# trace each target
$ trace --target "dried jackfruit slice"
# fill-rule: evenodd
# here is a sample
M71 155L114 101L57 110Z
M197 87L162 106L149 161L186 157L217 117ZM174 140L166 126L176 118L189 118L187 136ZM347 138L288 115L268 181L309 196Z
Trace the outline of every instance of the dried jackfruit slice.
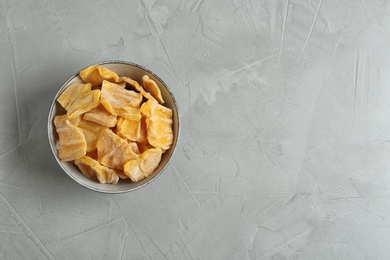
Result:
M139 108L142 101L142 95L133 91L124 89L117 85L117 84L106 81L103 81L101 92L101 98L102 96L101 104L106 108L108 112L115 116L119 115L123 115L127 117L140 117L140 113L137 109Z
M160 148L164 150L168 150L173 142L173 133L172 126L173 122L172 117L172 110L161 105L155 101L149 100L147 102L143 103L140 109L142 115L146 117L147 133L147 140L152 146Z
M71 83L57 99L57 100L61 105L65 109L77 101L80 97L85 95L91 91L91 84L85 84L81 82L74 82L72 83Z
M161 104L165 103L162 97L161 92L155 81L151 80L148 75L144 75L142 78L142 84L144 89L148 92Z
M140 110L142 114L143 115L147 117L156 116L160 116L166 118L172 118L173 112L172 114L172 110L162 105L158 104L158 102L152 100L148 100L148 101L142 104Z
M78 127L82 130L85 137L87 143L87 147L86 151L89 152L93 151L97 149L96 143L100 136L101 132L108 128L107 127L93 122L82 119L79 124Z
M86 154L87 144L83 133L81 129L71 123L69 120L65 119L65 124L63 124L64 116L57 116L54 120L54 124L55 124L59 139L59 143L58 154L59 158L63 161L71 161L80 158Z
M141 119L141 115L140 110L139 108L127 107L125 108L123 108L120 112L119 110L119 115L127 119L132 120L139 120Z
M79 74L80 78L86 83L91 83L92 87L96 87L102 84L103 80L105 80L113 82L117 82L119 78L117 74L115 72L111 71L106 68L99 66L94 65L80 71Z
M100 104L95 108L89 111L84 114L83 119L94 122L98 124L103 125L109 127L113 127L116 125L117 121L117 117L108 112L103 105Z
M131 120L121 117L118 120L116 132L119 136L127 139L133 141L137 141L140 139L141 135L140 131L141 129L141 121L139 120Z
M158 148L147 149L144 153L142 153L140 158L133 160L127 162L124 166L124 172L134 183L145 178L152 174L159 164L161 160L162 150Z
M103 91L102 96L107 98L110 102L114 109L118 108L124 105L128 105L135 108L139 108L140 104L142 101L142 96L134 91L125 89L120 86L117 85L119 84L108 82L110 81L103 81L102 88L102 93Z
M140 158L133 160L127 162L124 166L124 172L133 182L137 182L145 178L144 174L140 168L140 163L141 165L142 159Z
M113 108L111 104L107 98L106 100L106 97L101 95L101 99L100 102L103 107L112 115L116 117L117 115L118 117L118 114Z
M152 146L166 150L170 148L173 142L172 119L168 119L156 116L152 116L152 117L146 119L147 127L147 138L149 142Z
M159 164L161 160L162 154L162 150L158 148L153 148L145 151L141 156L142 161L140 165L140 168L144 174L145 177L147 177L156 169Z
M140 86L138 82L130 78L126 77L121 77L119 80L127 83L133 87L143 96L149 100L157 101L149 92L145 91L145 89L141 86Z
M65 108L67 111L67 115L71 118L78 116L96 107L100 104L100 91L98 90L93 90L82 96L78 99L72 104Z
M122 170L124 165L127 161L135 159L139 157L139 155L133 152L128 142L124 139L113 133L111 129L107 129L101 132L99 139L96 144L98 153L98 161L102 164L111 168Z
M119 178L115 171L109 168L102 165L97 161L87 156L83 156L82 158L75 160L75 163L79 168L82 173L88 177L92 178L96 178L98 179L100 183L108 183L117 184Z
M71 119L66 115L68 114L63 114L65 115L59 115L55 117L54 122L56 129L60 129L68 126L66 122L67 120L72 124L76 126L78 126L78 125L80 121L80 117L76 117Z
M65 109L69 118L73 118L78 116L94 108L99 104L100 94L100 90L91 90L91 84L84 84L80 82L74 82L68 86L64 91L57 99L57 100Z

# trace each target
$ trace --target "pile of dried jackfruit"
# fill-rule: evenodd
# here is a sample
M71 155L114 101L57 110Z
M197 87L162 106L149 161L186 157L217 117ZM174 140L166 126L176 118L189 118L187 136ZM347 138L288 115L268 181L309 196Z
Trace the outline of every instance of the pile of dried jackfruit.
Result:
M164 102L158 85L145 74L142 78L142 85L129 77L119 77L116 73L101 66L91 66L79 72L82 82L74 82L66 88L56 101L66 110L66 114L55 116L54 121L59 140L58 155L62 161L73 161L85 176L96 179L101 183L118 183L119 179L131 179L134 183L151 175L159 164L163 153L170 148L173 142L173 132L172 127L173 121L172 110L164 106Z

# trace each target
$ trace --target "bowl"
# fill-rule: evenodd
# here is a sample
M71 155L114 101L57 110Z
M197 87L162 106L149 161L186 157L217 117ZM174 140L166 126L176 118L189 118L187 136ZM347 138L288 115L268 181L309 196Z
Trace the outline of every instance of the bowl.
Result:
M162 173L165 168L168 164L174 153L179 137L179 116L177 104L173 95L163 80L150 70L134 63L122 61L107 61L90 65L96 65L104 67L118 74L119 77L123 76L131 78L141 83L141 79L144 74L148 75L151 79L155 81L160 89L163 98L165 102L164 105L172 110L173 114L173 142L171 147L163 153L160 164L151 175L137 182L133 182L129 179L124 180L122 179L116 184L103 184L96 180L84 176L73 162L66 162L59 159L58 153L56 147L58 147L58 136L53 121L55 116L65 114L66 112L56 100L70 84L76 81L81 81L78 75L78 72L67 81L59 90L54 98L49 111L48 120L48 137L50 146L56 160L65 173L66 173L75 181L81 185L91 190L104 193L120 193L132 191L142 187L149 183Z

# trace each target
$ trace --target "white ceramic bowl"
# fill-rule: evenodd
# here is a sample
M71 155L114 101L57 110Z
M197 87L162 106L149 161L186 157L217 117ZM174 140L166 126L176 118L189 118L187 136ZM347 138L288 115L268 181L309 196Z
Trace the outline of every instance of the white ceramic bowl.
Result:
M160 164L150 176L135 183L130 180L120 180L117 185L109 184L102 184L97 181L84 176L73 162L64 162L59 159L56 147L58 147L58 137L53 122L55 116L65 114L66 112L56 100L71 83L77 81L81 81L78 75L78 73L70 78L59 90L52 102L48 117L48 137L51 149L58 163L65 172L74 180L85 187L95 191L106 193L119 193L131 191L141 187L147 184L160 175L169 162L175 150L179 137L179 129L180 129L178 109L174 96L162 79L149 70L139 65L133 63L121 61L106 61L95 65L102 66L118 74L118 76L122 76L129 77L141 83L142 76L146 74L155 81L160 89L162 96L165 102L163 105L173 110L173 130L174 140L172 146L162 156Z

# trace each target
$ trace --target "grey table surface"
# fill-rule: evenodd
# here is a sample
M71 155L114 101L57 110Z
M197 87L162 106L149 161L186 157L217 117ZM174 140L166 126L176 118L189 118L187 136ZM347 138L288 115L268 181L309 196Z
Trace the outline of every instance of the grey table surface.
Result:
M118 0L74 1L44 1L0 0L0 259L390 259L390 1L258 0L122 1ZM77 184L59 168L49 148L46 126L49 107L56 92L68 78L85 66L105 60L126 60L146 66L163 78L176 96L181 114L181 138L173 159L161 176L148 185L134 192L112 195L93 192Z

